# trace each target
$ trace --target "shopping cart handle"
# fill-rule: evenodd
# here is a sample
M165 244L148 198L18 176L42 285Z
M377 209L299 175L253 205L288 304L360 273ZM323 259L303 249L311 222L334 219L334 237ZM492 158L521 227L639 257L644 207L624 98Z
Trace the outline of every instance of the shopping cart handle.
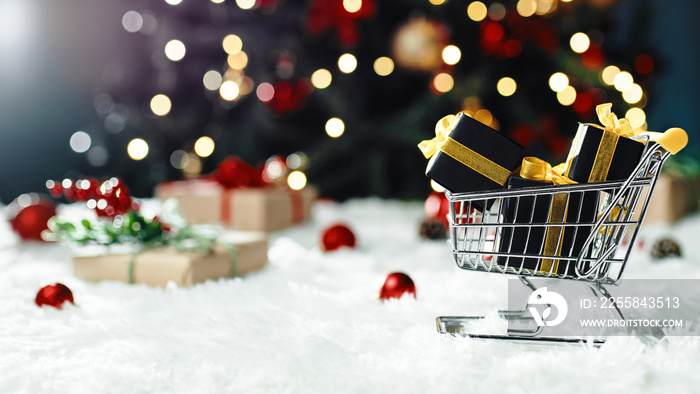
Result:
M650 140L655 141L661 145L665 150L675 155L687 145L688 141L687 133L681 128L674 127L669 129L665 133L653 132L649 132L643 133L650 136Z

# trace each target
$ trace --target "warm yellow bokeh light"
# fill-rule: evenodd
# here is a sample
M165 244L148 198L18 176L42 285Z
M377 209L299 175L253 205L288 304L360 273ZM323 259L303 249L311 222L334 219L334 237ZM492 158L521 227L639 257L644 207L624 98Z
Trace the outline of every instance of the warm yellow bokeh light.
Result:
M256 0L236 0L236 5L237 3L238 7L244 10L248 10L254 7L256 3Z
M548 13L553 11L556 7L556 0L537 0L537 5L536 14L540 15L544 15Z
M346 74L351 73L356 69L357 65L357 59L351 54L347 53L340 56L338 60L338 66L341 72L346 73Z
M325 128L326 132L329 136L333 138L337 138L341 136L344 132L345 126L342 120L338 118L330 118L326 123Z
M239 86L235 82L231 81L226 81L220 86L219 91L220 95L224 100L231 101L235 100L239 96L240 90Z
M429 0L429 2L433 5L440 5L444 3L445 3L446 0Z
M197 155L201 157L206 157L210 156L213 152L215 147L215 143L210 137L206 136L202 136L196 141L194 146L194 150Z
M479 1L474 1L468 5L467 10L468 17L474 21L482 21L486 17L488 12L487 8L485 4Z
M630 88L622 92L622 96L625 101L629 104L633 104L637 103L642 99L643 95L643 91L640 85L633 83Z
M557 92L557 99L561 105L567 106L571 105L575 102L577 95L576 89L571 86L567 86L563 91Z
M448 45L443 49L442 53L442 57L444 62L449 65L454 65L458 63L461 58L461 51L457 46L453 45Z
M437 192L444 192L445 188L433 180L431 180L430 183L432 189Z
M568 76L560 72L552 74L549 80L549 85L551 89L555 92L560 92L564 90L569 84L569 80Z
M623 92L630 88L634 83L634 79L630 73L625 71L621 71L614 77L613 84L616 90Z
M144 159L147 155L149 150L149 146L145 140L137 138L130 141L127 147L127 152L130 158L134 160L140 160Z
M450 91L454 86L454 80L452 76L446 73L439 73L434 77L433 82L433 86L435 90L441 93L445 93Z
M517 84L516 84L515 80L509 77L504 77L499 80L497 84L497 90L501 95L506 97L510 96L514 94L517 88Z
M290 188L294 190L299 190L303 189L306 185L307 179L304 173L300 171L292 171L287 178L287 182Z
M640 108L632 108L626 112L625 116L628 120L630 124L633 128L641 127L645 124L646 120L646 115L644 111Z
M373 66L374 70L378 75L382 76L386 76L392 73L394 69L394 63L392 59L388 57L378 57L375 61Z
M218 4L222 3L226 0L211 0L213 3Z
M537 8L537 4L536 0L519 0L516 6L516 9L519 15L523 17L530 17L536 12Z
M172 106L171 101L168 96L162 94L158 94L152 98L150 102L150 107L152 111L155 115L162 116L167 115L170 111Z
M222 41L222 46L225 52L230 55L236 54L242 50L242 46L243 44L241 38L234 34L228 34Z
M482 123L488 125L490 125L493 120L493 116L491 112L486 109L482 108L481 108L474 113L473 118Z
M164 50L167 58L172 61L178 61L184 58L186 51L185 44L178 40L170 40L166 45Z
M228 56L227 63L231 68L236 70L240 70L244 69L247 65L248 61L248 57L246 53L242 51Z
M570 40L570 45L573 51L577 53L582 53L588 50L590 46L590 39L585 33L579 32L573 35Z
M315 88L320 89L325 89L331 84L332 80L332 76L329 70L325 69L318 69L312 74L311 79L312 84Z
M346 11L350 13L354 13L359 11L361 9L362 5L362 0L343 0L343 6Z
M603 83L611 87L614 83L614 78L620 73L620 69L617 67L613 65L609 65L602 71L600 76Z

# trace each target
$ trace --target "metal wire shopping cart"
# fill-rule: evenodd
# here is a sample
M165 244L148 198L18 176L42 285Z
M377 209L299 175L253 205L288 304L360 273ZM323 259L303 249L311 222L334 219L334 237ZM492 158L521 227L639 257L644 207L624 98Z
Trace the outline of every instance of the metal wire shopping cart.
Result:
M449 243L456 263L461 269L518 276L523 285L537 291L530 278L546 278L584 282L595 294L610 299L617 313L624 320L623 315L605 286L619 284L632 248L621 247L626 235L628 245L633 245L645 216L657 179L667 158L683 148L659 139L651 142L648 136L639 136L645 144L644 153L632 175L624 181L608 181L595 183L543 186L493 191L452 194L445 192L450 203L449 220ZM589 342L589 338L550 337L542 335L544 327L540 325L526 329L509 328L506 335L472 334L465 332L465 327L481 317L440 316L436 320L438 331L442 333L458 333L472 337L529 341L568 342ZM533 319L527 307L521 310L500 311L499 316L509 321ZM546 218L556 203L567 206L566 220L552 222ZM551 233L557 238L555 251L547 247ZM491 208L479 212L472 208L474 204ZM687 143L687 137L682 129L672 129L667 132L682 133ZM592 344L597 345L604 341L595 339Z

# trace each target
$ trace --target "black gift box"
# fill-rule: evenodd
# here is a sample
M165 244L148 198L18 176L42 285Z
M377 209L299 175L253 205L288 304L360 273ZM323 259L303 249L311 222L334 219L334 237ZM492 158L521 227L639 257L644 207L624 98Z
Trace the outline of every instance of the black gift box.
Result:
M449 137L477 154L499 165L509 172L515 169L521 162L524 148L513 140L484 124L460 112ZM504 189L505 179L500 183L490 179L449 155L442 149L433 155L426 168L426 175L449 191L455 193ZM487 200L486 203L473 201L472 206L481 211L490 207L494 200Z
M573 180L580 183L603 181L611 181L627 179L635 169L643 153L644 147L643 143L624 137L619 137L612 157L606 179L597 179L589 180L598 152L600 144L604 134L609 132L588 124L580 124L567 160L567 170L564 175Z
M504 198L501 210L504 226L501 235L498 250L501 253L543 255L547 229L543 224L549 223L553 194L539 194L535 196L513 197ZM574 192L566 194L554 194L555 198L564 199L568 196L564 223L590 223L590 226L550 227L550 231L554 231L559 234L559 244L556 248L556 255L562 257L577 257L581 251L596 219L596 208L598 204L596 191ZM497 260L498 264L518 270L522 269L537 270L544 274L549 274L551 267L542 266L544 261L538 265L538 258L530 258L499 256ZM508 180L507 189L526 188L553 184L549 182L527 179L517 176L513 176ZM551 270L551 274L565 274L575 276L574 262L567 264L567 260L546 259L555 264L555 268ZM509 227L508 224L526 224L531 223L533 225L522 227Z

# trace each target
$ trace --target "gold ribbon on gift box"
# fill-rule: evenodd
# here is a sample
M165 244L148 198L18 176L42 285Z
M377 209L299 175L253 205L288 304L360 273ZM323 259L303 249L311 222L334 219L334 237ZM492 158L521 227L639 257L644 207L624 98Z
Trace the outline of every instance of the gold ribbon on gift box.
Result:
M460 114L455 115L447 115L438 121L435 128L435 137L429 140L422 141L418 146L426 158L430 158L439 151L447 155L476 172L500 185L504 185L510 175L510 171L450 137L452 131L459 118Z
M536 157L524 157L520 170L520 176L526 179L551 182L556 185L573 184L578 183L562 175L565 166L565 162L553 167L547 162ZM560 255L563 238L563 227L555 226L547 227L544 243L543 255L548 256ZM552 195L552 203L548 219L548 223L564 223L567 211L567 203L568 197L567 193L557 193ZM559 260L547 259L543 259L539 271L541 273L557 273L559 264Z
M628 138L640 134L634 130L628 120L625 118L618 119L616 115L612 112L612 103L605 103L596 106L596 112L599 120L602 126L590 123L585 124L603 130L603 135L599 144L593 166L589 175L588 182L598 182L606 180L615 151L620 137ZM578 146L583 134L577 133L572 143L572 147ZM566 174L568 174L574 156L570 155L566 163Z

